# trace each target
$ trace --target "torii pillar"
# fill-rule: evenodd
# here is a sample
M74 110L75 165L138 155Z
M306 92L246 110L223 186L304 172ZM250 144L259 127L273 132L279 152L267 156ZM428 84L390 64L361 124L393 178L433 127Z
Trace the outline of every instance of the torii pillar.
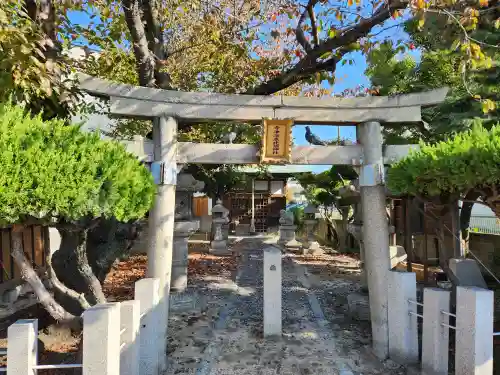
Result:
M157 192L153 207L150 212L149 221L149 235L147 276L151 278L158 278L160 282L159 291L159 302L155 309L158 326L156 339L157 345L153 346L157 351L157 367L152 369L152 373L146 375L158 375L163 373L167 366L166 360L167 332L173 251L174 235L175 201L177 178L176 154L177 150L177 120L173 117L162 116L153 120L154 162L152 166L152 170L157 186Z
M384 182L384 170L382 146L383 142L380 122L373 121L359 125L359 138L363 147L363 158L359 182L360 186L363 226L362 236L364 246L365 272L368 284L373 346L373 353L382 360L388 357L389 342L388 321L388 276L390 269L389 234L386 213L386 198Z

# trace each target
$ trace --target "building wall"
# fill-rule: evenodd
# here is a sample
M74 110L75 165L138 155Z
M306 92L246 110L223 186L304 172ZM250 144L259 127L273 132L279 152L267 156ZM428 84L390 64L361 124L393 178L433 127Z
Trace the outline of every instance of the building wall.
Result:
M479 233L470 233L469 246L470 251L487 267L497 276L500 274L500 235L485 234ZM479 266L484 274L487 274L483 267Z

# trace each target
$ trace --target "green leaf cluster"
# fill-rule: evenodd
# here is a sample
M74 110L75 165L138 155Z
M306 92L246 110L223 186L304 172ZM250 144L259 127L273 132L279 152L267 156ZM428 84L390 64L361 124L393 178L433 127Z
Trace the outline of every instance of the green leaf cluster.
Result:
M83 133L76 125L68 126L61 120L44 121L41 116L31 117L24 108L7 102L0 105L0 221L4 223L22 223L34 219L43 223L58 222L80 224L99 217L114 217L123 222L143 217L152 205L155 189L153 178L147 169L118 142L101 140L98 134Z
M462 196L472 189L479 189L500 183L500 123L489 130L477 123L468 131L457 134L453 137L435 144L421 144L421 148L395 164L388 171L387 187L396 194L406 194L423 196L427 198L442 196Z
M463 55L459 50L465 46L471 46L465 40L457 39L457 25L448 25L444 33L442 25L448 20L445 16L427 14L424 28L419 27L417 17L405 23L405 30L410 36L413 46L422 52L419 61L405 53L406 49L403 45L390 41L383 43L368 53L368 68L365 72L381 95L393 95L426 91L441 87L448 86L450 90L445 101L438 105L423 109L422 116L427 125L403 124L384 128L385 143L414 143L421 139L427 142L443 140L455 132L469 130L477 118L487 129L497 123L500 117L500 50L496 47L481 46L488 54L490 63L467 65L463 74ZM485 14L475 31L469 33L470 37L493 46L500 45L500 30L494 28L493 23ZM492 104L495 108L484 112L485 103Z

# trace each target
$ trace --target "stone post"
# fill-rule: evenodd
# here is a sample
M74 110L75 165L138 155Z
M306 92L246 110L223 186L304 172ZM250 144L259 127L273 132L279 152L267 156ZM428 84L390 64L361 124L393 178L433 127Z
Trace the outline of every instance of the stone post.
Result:
M268 336L281 335L282 331L282 268L281 251L277 248L273 246L269 246L264 249L264 259L263 264L264 270L264 291L263 312L264 324L263 322L264 337Z
M449 339L449 328L442 325L444 324L449 325L449 315L444 314L450 312L450 292L439 288L424 288L423 322L422 333L422 372L437 375L448 375Z
M174 233L173 260L172 267L171 290L177 292L183 292L187 287L188 245L188 239L195 231L199 229L200 221L193 218L193 209L192 204L194 192L202 190L204 186L204 183L195 179L189 174L182 173L177 176L175 216Z
M210 253L217 255L231 255L232 253L228 248L228 244L223 234L223 225L229 222L227 215L228 215L228 211L222 204L220 198L212 209L212 216L213 226L215 231L213 240L211 243Z
M493 325L494 293L493 291L476 287L461 287L457 287L456 327L455 372L456 375L493 375Z
M319 244L315 239L315 235L314 232L318 222L316 218L316 214L318 213L318 208L312 204L308 204L304 210L305 218L304 222L306 227L306 241L304 247L304 254L319 255L324 253Z
M120 303L120 315L121 329L123 332L121 335L121 345L123 345L120 354L120 375L139 375L139 366L140 344L138 339L140 323L140 301L136 300L129 300Z
M37 347L38 323L36 319L31 319L29 320L18 320L15 323L8 327L7 342L7 375L32 375L36 373L33 367L37 365Z
M388 297L387 293L388 285L388 274L390 269L388 225L386 211L386 198L384 184L384 177L382 147L383 142L380 122L369 122L359 125L359 133L364 155L359 182L360 186L363 226L362 234L363 238L366 276L368 283L373 346L374 354L381 359L387 358L389 346L388 319Z
M158 350L158 340L161 333L158 327L160 321L159 317L162 312L160 302L160 284L159 279L146 278L135 282L134 299L140 301L140 307L139 358L140 367L139 375L156 375L160 374L160 368L161 356L165 357L165 353Z
M83 375L120 375L120 308L119 303L108 303L106 304L96 305L86 310L83 315L83 322L84 326L83 331Z
M280 238L279 236L278 244L282 245L292 250L297 250L302 247L300 243L296 240L295 232L297 227L294 223L294 218L293 213L289 212L285 210L280 210L280 217L279 221L280 225L279 230Z
M175 207L175 196L177 173L176 157L177 147L177 120L172 117L161 117L153 121L154 162L152 166L152 172L158 185L158 189L154 205L150 212L149 219L148 267L147 272L148 277L158 278L160 283L160 301L158 323L159 336L156 348L162 354L161 359L160 370L166 370L166 358L167 332L172 261Z

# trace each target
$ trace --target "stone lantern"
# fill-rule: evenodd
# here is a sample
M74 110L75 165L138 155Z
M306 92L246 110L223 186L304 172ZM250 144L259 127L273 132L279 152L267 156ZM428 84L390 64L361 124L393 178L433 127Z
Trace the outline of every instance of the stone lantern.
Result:
M218 199L215 206L212 209L212 221L214 229L214 238L211 244L210 253L217 255L229 255L233 254L228 250L228 245L227 241L224 236L223 231L223 226L229 222L228 215L229 211L222 205L222 201Z
M175 206L174 239L172 262L171 289L177 292L181 292L185 290L187 285L188 249L188 240L191 235L199 229L199 220L193 219L192 202L194 193L203 189L204 183L195 179L192 175L184 173L180 173L177 178Z
M296 236L295 232L297 227L294 223L294 218L293 213L285 210L281 210L280 215L279 224L280 222L279 232L280 238L279 236L278 244L283 245L287 248L292 249L301 249L301 244L296 240Z
M304 223L306 227L306 242L304 248L304 254L308 254L315 255L323 254L323 250L321 248L319 244L315 239L314 231L317 225L318 221L316 218L316 214L318 213L318 208L312 204L308 204L304 210Z

